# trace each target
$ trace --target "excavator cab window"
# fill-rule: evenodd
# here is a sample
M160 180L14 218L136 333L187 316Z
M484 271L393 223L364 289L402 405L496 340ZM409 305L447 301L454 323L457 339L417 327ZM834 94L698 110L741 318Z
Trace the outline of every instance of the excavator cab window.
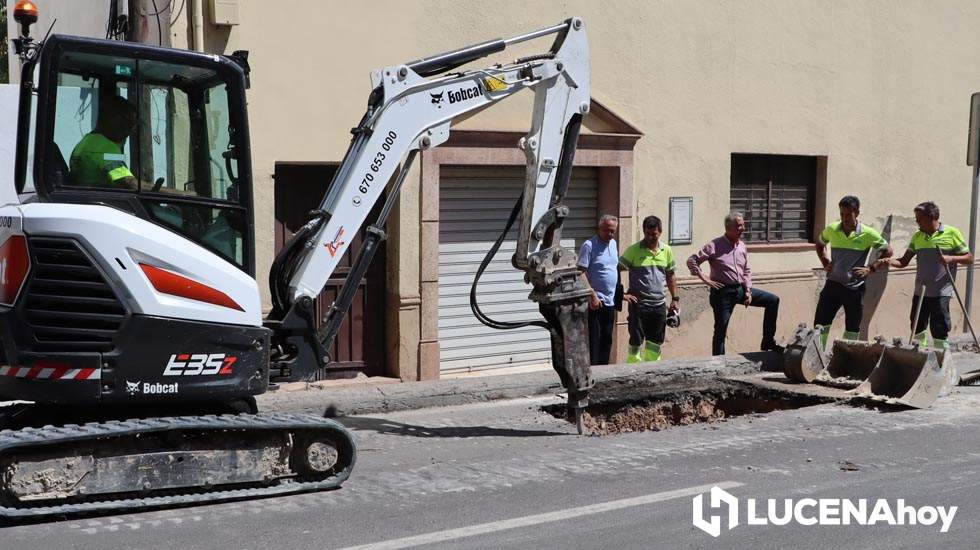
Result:
M244 85L241 71L228 59L188 52L136 45L51 37L42 52L37 135L47 139L36 140L35 186L43 200L58 202L98 202L120 207L187 237L250 273L252 268L251 191L247 156L248 148L244 108Z

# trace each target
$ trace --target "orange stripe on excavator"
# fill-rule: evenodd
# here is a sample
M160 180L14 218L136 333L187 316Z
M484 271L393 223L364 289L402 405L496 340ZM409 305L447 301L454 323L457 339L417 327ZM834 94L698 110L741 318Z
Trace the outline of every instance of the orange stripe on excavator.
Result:
M245 310L226 294L218 290L173 272L141 262L140 267L156 290L163 293L243 311Z

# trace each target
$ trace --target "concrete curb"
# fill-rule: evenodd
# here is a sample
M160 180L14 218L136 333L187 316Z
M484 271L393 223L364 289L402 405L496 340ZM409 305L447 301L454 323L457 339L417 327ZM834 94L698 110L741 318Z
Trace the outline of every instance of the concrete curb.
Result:
M555 371L540 371L516 375L359 386L322 389L314 387L306 390L287 392L271 392L257 398L260 411L284 411L323 414L329 407L336 416L344 416L478 403L508 399L564 393ZM690 359L667 360L655 363L597 366L592 369L596 385L594 393L599 395L604 389L626 385L645 386L669 386L673 388L693 387L708 381L758 372L762 370L781 370L778 356L772 353L756 353L744 355Z

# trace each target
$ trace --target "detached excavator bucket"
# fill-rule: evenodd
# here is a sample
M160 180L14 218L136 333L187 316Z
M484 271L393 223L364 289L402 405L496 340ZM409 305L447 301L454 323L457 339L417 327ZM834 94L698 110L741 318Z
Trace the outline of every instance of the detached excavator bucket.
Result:
M899 342L892 346L886 346L877 366L866 381L857 388L855 393L859 396L890 404L897 404L915 408L925 408L930 406L944 390L949 388L950 378L944 363L948 353L941 350L921 349L916 346L904 346Z
M828 360L823 351L820 340L821 327L817 326L811 329L804 324L800 324L792 339L786 347L783 358L784 362L783 369L785 376L790 380L797 383L812 383L822 371L826 368Z
M837 387L854 388L869 379L880 360L885 349L884 340L880 338L872 342L849 340L835 340L827 369L818 375L816 381L823 384Z

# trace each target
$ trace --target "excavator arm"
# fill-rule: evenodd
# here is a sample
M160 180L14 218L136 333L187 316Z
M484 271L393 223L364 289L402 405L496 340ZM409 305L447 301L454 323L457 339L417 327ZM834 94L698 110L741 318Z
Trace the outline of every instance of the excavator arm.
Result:
M535 93L531 130L519 143L527 158L526 186L507 228L519 213L521 219L513 265L524 272L533 289L530 298L538 303L545 320L536 322L551 332L554 365L569 393L570 404L583 407L591 383L585 330L589 290L582 282L575 265L575 253L560 247L561 228L569 209L564 204L581 120L590 107L589 55L584 23L576 17L560 24L509 39L495 40L373 72L367 111L352 132L353 139L319 209L276 258L270 278L274 309L267 325L274 329L279 353L273 362L274 380L306 379L329 362L328 352L353 299L358 284L385 235L384 226L416 154L447 142L453 120L488 108L528 88ZM369 223L366 239L338 296L318 325L314 316L314 302L348 248L351 239L383 196L385 201L378 218ZM513 44L553 35L554 42L548 52L485 68L448 74L451 70ZM476 315L486 321L474 303Z

